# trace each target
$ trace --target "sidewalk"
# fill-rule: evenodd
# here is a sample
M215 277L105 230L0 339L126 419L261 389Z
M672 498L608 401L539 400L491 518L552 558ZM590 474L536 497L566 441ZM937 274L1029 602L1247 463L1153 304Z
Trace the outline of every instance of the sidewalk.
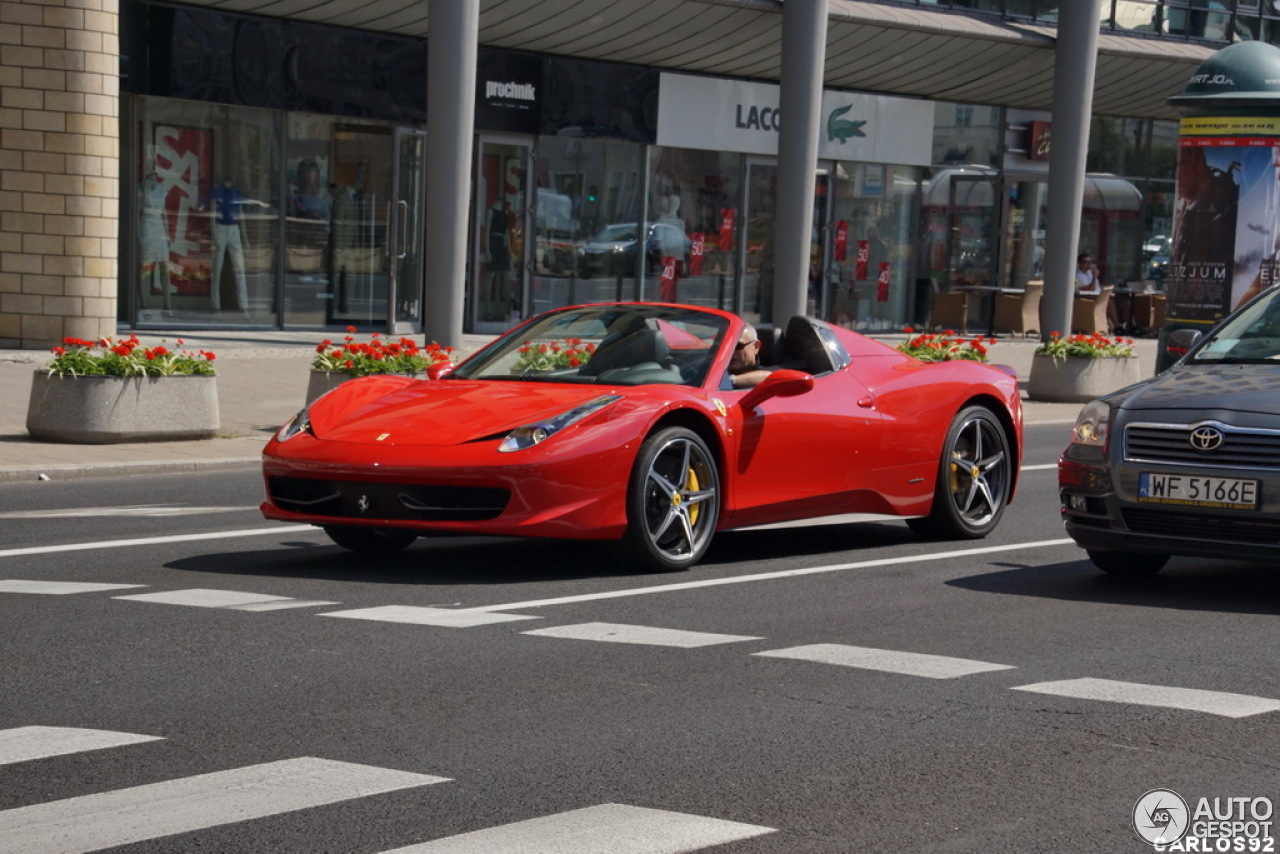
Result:
M255 465L270 435L303 405L314 347L325 335L317 332L221 331L201 334L153 332L138 333L145 344L183 340L185 349L216 352L221 433L211 440L103 445L81 445L35 442L26 435L25 420L33 372L47 362L49 354L43 351L0 351L0 398L10 401L0 412L0 482L124 475L142 472L203 470L211 468ZM1002 339L991 350L992 361L1013 366L1024 384L1028 376L1035 340ZM1062 422L1065 431L1079 410L1079 405L1024 402L1027 423ZM1155 340L1138 340L1137 347L1144 371L1155 370ZM466 336L460 349L465 356L490 340L488 336ZM881 336L892 344L905 336Z

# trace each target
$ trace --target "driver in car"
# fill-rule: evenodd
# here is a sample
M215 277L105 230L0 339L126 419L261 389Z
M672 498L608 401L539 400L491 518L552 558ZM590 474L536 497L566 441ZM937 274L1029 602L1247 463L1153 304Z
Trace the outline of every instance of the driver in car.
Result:
M750 323L745 323L729 365L729 379L733 389L751 388L758 384L778 368L759 365L759 356L762 345L756 330Z

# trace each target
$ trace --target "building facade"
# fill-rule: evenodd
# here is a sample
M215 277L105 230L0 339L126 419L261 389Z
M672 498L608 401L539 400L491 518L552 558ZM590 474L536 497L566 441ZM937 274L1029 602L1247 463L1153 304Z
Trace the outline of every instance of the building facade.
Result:
M424 22L346 20L360 11L347 0L319 3L310 20L250 15L257 3L185 6L124 0L76 0L46 4L0 3L4 84L0 112L0 347L46 347L66 337L98 338L120 329L343 328L413 332L423 326L425 251L427 48ZM663 20L608 20L611 4L600 3L605 29L617 33L612 49L587 50L564 34L560 53L519 20L482 24L475 93L476 116L468 249L465 331L497 333L531 313L564 304L609 299L667 299L726 307L754 319L768 319L780 116L776 79L743 46L776 40L778 9L666 0L651 15L698 16L696 35L654 42ZM810 250L809 307L815 314L873 332L926 322L930 293L963 283L1012 288L1038 276L1045 229L1047 157L1053 118L1042 92L1057 3L859 3L857 28L832 27ZM1168 225L1176 126L1165 98L1225 39L1277 37L1268 3L1104 2L1098 109L1120 110L1094 120L1081 242L1112 280L1148 277L1142 246ZM886 76L885 56L929 68L948 59L927 54L938 28L950 28L947 44L1006 33L973 76L988 82ZM852 33L896 33L862 50L866 69L848 68ZM1122 58L1130 69L1161 73L1134 92L1112 69ZM1016 39L1007 35L1010 19L1024 24Z

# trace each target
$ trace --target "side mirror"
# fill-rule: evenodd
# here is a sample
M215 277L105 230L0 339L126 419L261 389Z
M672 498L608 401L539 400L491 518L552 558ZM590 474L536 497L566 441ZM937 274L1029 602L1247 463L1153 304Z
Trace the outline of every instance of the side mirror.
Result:
M801 371L784 369L775 371L753 388L741 399L740 406L745 410L752 410L771 398L797 396L808 392L814 388L814 377Z
M1181 358L1197 344L1202 336L1202 331L1195 329L1179 329L1171 333L1166 345L1166 353L1175 359Z
M428 379L437 380L442 378L452 373L455 366L452 362L445 362L441 363L435 363L427 367L426 373Z

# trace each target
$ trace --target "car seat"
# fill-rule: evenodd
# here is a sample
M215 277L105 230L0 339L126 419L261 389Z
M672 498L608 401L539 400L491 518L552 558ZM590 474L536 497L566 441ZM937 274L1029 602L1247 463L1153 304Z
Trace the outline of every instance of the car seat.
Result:
M598 377L606 371L640 366L660 368L667 364L670 351L664 336L660 330L646 321L646 325L618 335L607 337L602 341L588 363L579 371L580 375Z

